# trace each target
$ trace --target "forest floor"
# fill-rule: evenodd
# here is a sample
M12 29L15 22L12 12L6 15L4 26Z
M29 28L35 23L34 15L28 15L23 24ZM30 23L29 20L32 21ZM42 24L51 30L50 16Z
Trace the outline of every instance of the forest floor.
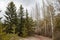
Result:
M52 40L52 38L45 37L41 36L37 36L37 35L33 37L23 38L18 39L20 40Z

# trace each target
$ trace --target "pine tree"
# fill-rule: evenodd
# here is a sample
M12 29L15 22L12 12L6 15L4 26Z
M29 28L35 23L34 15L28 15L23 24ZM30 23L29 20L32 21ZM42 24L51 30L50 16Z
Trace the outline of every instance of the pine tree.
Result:
M28 16L28 10L26 10L26 21L25 25L26 23L27 34L28 36L32 34L33 34L34 30L33 28L34 26L34 22L32 18Z
M24 18L24 25L22 29L22 36L24 37L28 36L28 27L27 29L28 25L28 11L26 9L26 18Z
M13 27L12 29L13 25L13 24L17 25L17 17L15 4L12 2L10 2L8 6L4 16L5 16L6 20L5 21L6 27L5 31L7 32L5 33L13 33L12 30L13 32Z
M22 29L24 25L23 26L24 21L23 23L24 17L23 19L24 14L22 5L20 5L18 17L19 19L19 23L17 24L19 24L17 28L15 29L18 31L18 35L21 36L22 36Z
M3 30L2 23L1 21L2 17L0 19L0 35L1 35Z
M3 38L2 35L3 37L3 28L1 20L2 18L1 16L0 21L0 40L4 39Z

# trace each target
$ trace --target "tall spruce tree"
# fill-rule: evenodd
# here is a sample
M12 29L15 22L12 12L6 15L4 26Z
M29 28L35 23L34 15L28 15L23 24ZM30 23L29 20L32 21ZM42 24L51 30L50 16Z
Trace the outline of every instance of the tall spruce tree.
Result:
M33 25L34 27L33 19L28 16L28 10L26 10L26 18L23 18L23 23L24 21L22 29L22 36L25 37L32 35L33 31Z
M5 31L7 33L14 33L12 32L13 30L13 24L17 25L17 17L15 4L12 2L10 2L5 13L5 15L4 15L6 19L5 22L6 27L4 28L6 28Z
M23 9L22 5L20 5L19 12L18 17L19 15L18 19L19 17L19 24L17 29L19 37L20 36L22 36L22 29L24 25L23 26L24 21L23 23L24 19L23 17L24 15Z
M26 9L26 18L24 18L24 25L22 29L22 36L24 37L28 36L28 11Z
M3 32L3 28L1 20L2 18L1 16L0 21L0 40L4 39L2 38Z
M27 35L30 36L34 31L33 26L34 28L34 22L32 18L28 16L28 10L26 10L26 23L25 21L27 31Z
M28 14L28 10L26 8L26 24L25 22L26 26L25 24L27 31L27 35L29 35L29 19Z

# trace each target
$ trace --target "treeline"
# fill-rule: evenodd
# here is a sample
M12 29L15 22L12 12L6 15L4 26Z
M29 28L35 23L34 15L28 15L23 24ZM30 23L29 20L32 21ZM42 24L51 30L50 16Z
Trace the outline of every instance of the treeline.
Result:
M53 40L60 40L60 35L59 34L60 34L60 31L59 30L60 30L60 6L59 5L60 5L60 1L58 0L55 1L55 0L50 2L50 3L49 0L46 0L46 1L48 5L47 6L44 0L41 1L43 2L43 7L41 8L42 9L42 13L39 13L40 9L39 9L39 5L37 3L36 5L35 8L33 8L33 13L35 13L36 15L35 18L37 19L35 22L36 22L36 25L35 26L36 26L36 29L35 30L37 30L35 31L36 32L36 34L42 35L47 37L51 37ZM43 19L41 19L39 14L43 14ZM59 5L57 3L59 3ZM55 3L55 2L57 2ZM57 5L57 6L56 6ZM35 11L34 10L35 10ZM36 22L37 21L37 22Z
M39 32L39 34L44 36L51 37L53 40L60 40L60 6L59 6L60 5L60 0L56 0L56 3L54 3L55 1L53 2L53 1L49 2L48 0L46 0L47 3L48 4L48 6L46 6L45 1L43 0L43 7L42 7L43 16L44 18L42 20L41 19L39 23L41 24L39 25L40 29L42 30ZM57 3L59 3L59 5ZM56 6L57 5L57 6ZM59 7L58 6L59 6Z
M25 11L24 8L22 7L22 5L20 5L19 10L17 12L15 4L13 2L11 2L8 4L6 11L5 11L5 15L4 15L5 18L3 24L1 20L2 18L0 18L0 39L3 38L3 37L5 34L17 34L18 36L20 36L20 37L27 37L27 36L35 35L38 34L38 35L43 35L43 36L51 37L53 40L60 40L60 13L55 13L56 10L58 10L54 7L55 6L49 3L48 0L47 1L48 6L45 5L45 1L43 1L42 13L44 18L42 19L40 18L40 12L39 11L41 10L38 8L39 6L37 3L36 6L35 6L36 8L33 10L32 12L35 13L33 15L31 15L32 17L30 17L27 9ZM36 20L34 20L34 18L33 18L34 16L33 15L35 15ZM60 3L60 1L58 1ZM60 8L57 8L60 9ZM36 10L34 11L34 10ZM58 14L56 15L56 14ZM60 11L60 10L59 11ZM36 15L35 14L36 14Z
M6 34L18 34L18 36L20 36L20 37L26 37L26 36L30 36L33 35L34 32L34 25L36 24L34 23L33 19L31 17L28 16L29 13L28 12L27 8L26 10L24 10L23 6L21 4L18 11L19 13L17 13L15 4L13 2L10 2L8 5L4 15L5 14L4 17L6 18L4 19L4 23L1 22L0 23L2 23L2 25L0 25L1 26L1 29L0 29L1 32L0 33L4 32L4 33L6 33ZM25 11L25 12L24 11ZM1 37L1 36L0 37Z

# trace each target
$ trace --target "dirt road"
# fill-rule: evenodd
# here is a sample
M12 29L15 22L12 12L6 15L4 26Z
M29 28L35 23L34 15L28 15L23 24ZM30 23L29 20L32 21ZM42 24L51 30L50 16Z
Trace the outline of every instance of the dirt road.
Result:
M51 38L40 36L36 36L34 37L22 38L18 40L53 40Z

